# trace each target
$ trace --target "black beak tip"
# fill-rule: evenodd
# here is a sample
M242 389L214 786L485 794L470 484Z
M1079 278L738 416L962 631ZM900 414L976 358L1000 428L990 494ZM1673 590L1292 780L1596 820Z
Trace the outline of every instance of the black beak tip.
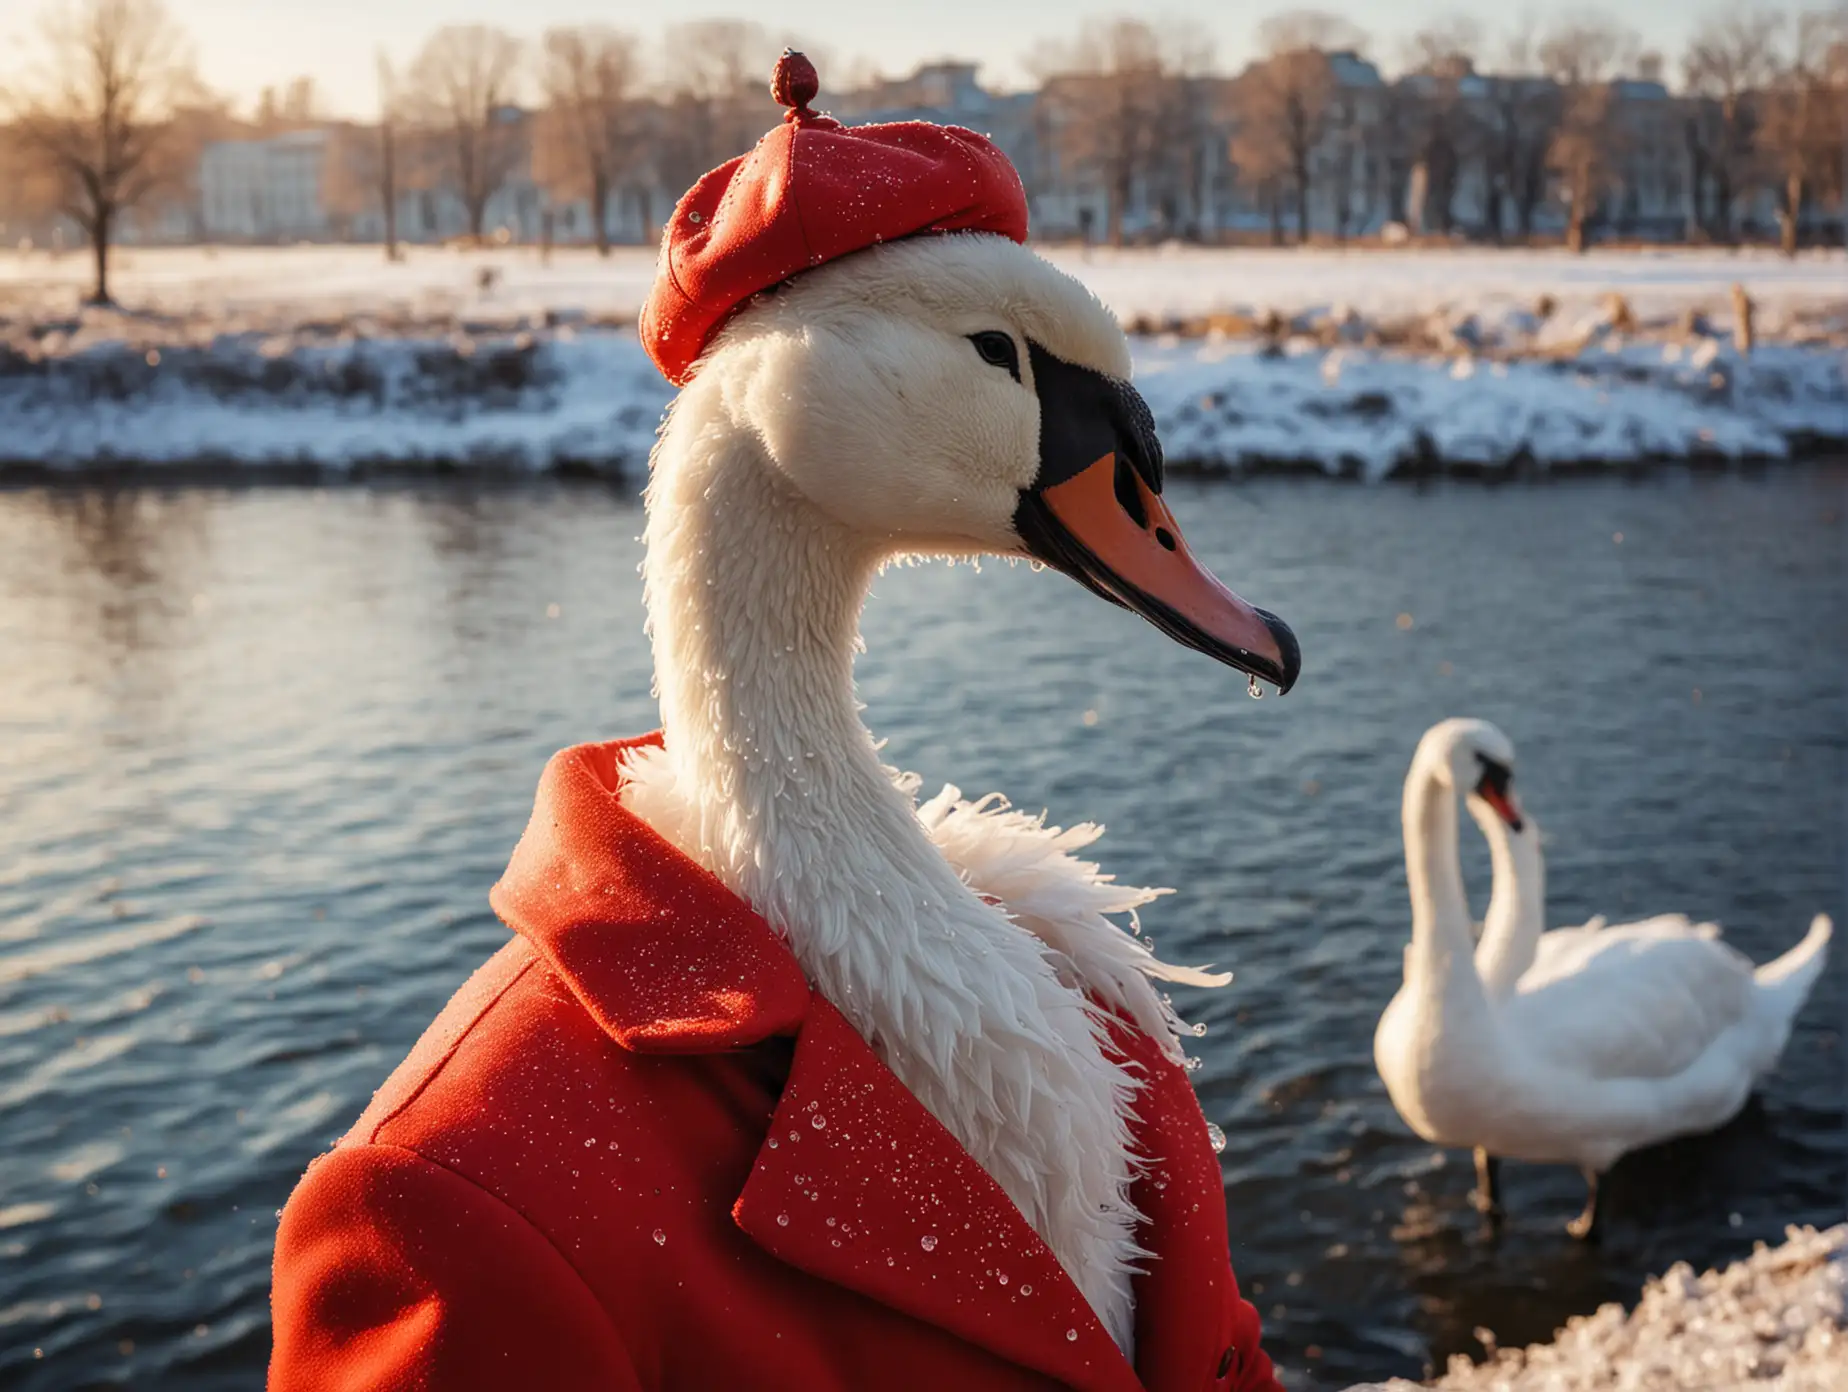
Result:
M1281 659L1280 670L1273 678L1280 694L1287 694L1298 680L1301 668L1301 651L1299 643L1290 627L1281 619L1269 611L1257 609L1257 613L1266 626L1277 645Z

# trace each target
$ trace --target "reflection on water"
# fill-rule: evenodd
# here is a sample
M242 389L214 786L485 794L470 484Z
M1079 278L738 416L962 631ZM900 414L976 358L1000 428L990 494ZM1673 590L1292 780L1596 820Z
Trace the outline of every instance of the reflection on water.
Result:
M1308 659L1298 692L1254 705L1235 678L1055 577L1004 567L894 571L877 585L860 673L870 721L899 765L1111 827L1101 849L1113 871L1181 889L1145 919L1166 956L1234 966L1235 986L1185 1002L1210 1027L1197 1080L1209 1117L1221 1125L1235 1263L1297 1385L1339 1386L1479 1351L1478 1326L1516 1344L1636 1287L1675 1260L1726 1261L1790 1222L1839 1219L1847 1168L1840 1041L1844 968L1832 965L1762 1100L1725 1132L1628 1158L1608 1180L1614 1229L1601 1250L1562 1236L1583 1195L1570 1170L1508 1166L1509 1228L1492 1238L1469 1207L1470 1160L1416 1143L1393 1115L1370 1064L1372 1024L1395 987L1407 918L1396 828L1397 786L1417 734L1448 713L1492 717L1521 743L1525 798L1547 829L1556 921L1677 909L1717 918L1758 958L1794 942L1816 908L1841 912L1844 746L1843 468L1500 488L1354 489L1299 482L1173 487L1191 539L1227 580L1296 625ZM0 1386L224 1389L254 1386L267 1353L267 1276L275 1213L306 1161L342 1131L456 984L505 937L484 899L524 822L540 765L556 746L652 725L633 501L591 488L0 493ZM1486 883L1486 856L1469 846L1471 882Z

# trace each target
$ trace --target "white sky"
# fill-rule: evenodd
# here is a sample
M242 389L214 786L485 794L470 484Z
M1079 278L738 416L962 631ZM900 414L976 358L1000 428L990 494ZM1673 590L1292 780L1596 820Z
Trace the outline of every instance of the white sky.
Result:
M800 4L743 0L632 0L599 4L592 0L167 0L170 11L192 37L202 78L250 106L264 85L281 86L300 74L311 75L336 114L370 113L376 101L373 54L381 48L398 63L407 62L430 31L447 23L486 22L530 38L555 25L595 21L628 29L653 43L668 24L699 17L752 18L775 33L791 32L843 59L862 58L895 75L936 57L978 60L990 85L1020 85L1028 81L1021 60L1042 41L1070 36L1086 14L1131 13L1154 20L1175 16L1199 24L1213 37L1220 66L1234 69L1250 57L1255 26L1268 13L1308 6L1344 15L1373 35L1372 56L1393 63L1401 37L1447 14L1469 15L1495 36L1529 16L1543 24L1586 8L1570 0L1310 0L1310 4L1243 4L1220 0L1162 0L1154 5L1090 6L1050 0L815 0ZM1673 60L1702 15L1719 0L1610 0L1603 9L1641 32L1646 46L1661 49ZM31 33L40 0L0 0L0 75Z

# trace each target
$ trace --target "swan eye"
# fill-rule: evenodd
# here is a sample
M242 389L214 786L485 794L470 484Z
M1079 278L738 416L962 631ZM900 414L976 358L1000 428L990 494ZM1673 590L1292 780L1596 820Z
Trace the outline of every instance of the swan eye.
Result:
M1011 335L998 331L982 331L968 336L982 360L993 366L1005 368L1017 383L1021 379L1019 361L1016 345Z
M1511 767L1478 751L1476 757L1482 772L1477 788L1491 790L1496 793L1505 795L1513 778L1513 771Z

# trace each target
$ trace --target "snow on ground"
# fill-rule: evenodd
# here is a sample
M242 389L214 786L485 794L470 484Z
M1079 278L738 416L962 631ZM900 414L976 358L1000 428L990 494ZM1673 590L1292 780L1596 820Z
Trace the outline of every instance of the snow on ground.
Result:
M1126 322L1272 309L1287 316L1320 309L1350 309L1369 320L1462 309L1490 315L1530 310L1541 295L1551 295L1566 313L1584 311L1613 291L1628 294L1641 317L1670 317L1694 307L1729 329L1731 285L1742 283L1758 303L1770 332L1806 311L1848 308L1848 258L1839 252L1811 253L1792 261L1760 249L1599 251L1576 257L1557 250L1306 250L1170 247L1130 250L1037 248L1084 281ZM403 262L388 265L376 247L124 249L117 254L113 285L122 303L170 312L230 315L276 312L291 320L394 309L472 313L488 318L541 317L549 309L632 324L655 270L652 248L618 247L606 261L580 248L560 248L547 266L532 247L467 252L410 246ZM0 317L12 310L69 311L88 286L89 258L74 252L57 257L0 253ZM497 283L484 295L476 286L481 269L495 271Z
M1049 254L1087 281L1135 329L1137 376L1175 464L1208 469L1305 467L1378 479L1396 471L1597 465L1691 458L1774 458L1848 440L1848 258L1821 254L1792 262L1756 253L1288 252L1168 248L1116 253L1053 249ZM114 463L303 466L332 471L460 465L523 471L569 468L639 477L669 390L646 359L630 327L654 269L650 251L559 252L548 267L527 247L467 253L420 247L392 266L373 248L127 250L116 268L121 312L78 308L88 264L81 256L0 255L0 469L75 469ZM1730 285L1741 280L1756 300L1760 346L1747 358L1732 346Z
M1551 1343L1504 1351L1480 1366L1458 1355L1447 1373L1428 1386L1451 1392L1716 1392L1839 1392L1848 1387L1848 1224L1825 1230L1788 1228L1786 1242L1772 1249L1760 1243L1752 1256L1723 1270L1697 1276L1682 1262L1646 1287L1638 1304L1628 1315L1616 1303L1571 1321ZM1415 1384L1397 1381L1351 1392L1419 1392Z

